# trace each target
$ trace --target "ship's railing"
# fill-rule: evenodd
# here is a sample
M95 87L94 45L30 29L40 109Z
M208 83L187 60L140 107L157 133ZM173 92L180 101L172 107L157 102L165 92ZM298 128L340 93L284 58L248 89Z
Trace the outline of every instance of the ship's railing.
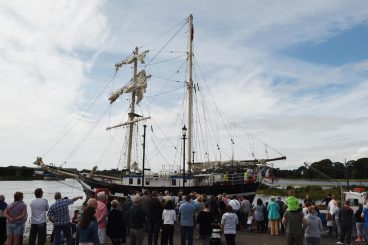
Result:
M219 183L228 184L233 184L248 183L255 182L256 180L256 175L254 174L246 173L248 174L240 173L223 173L220 177L222 178L217 177L215 181L215 182Z
M251 183L255 182L257 178L255 174L251 174L247 173L248 174L240 173L213 173L211 174L205 174L197 176L196 177L198 184L203 186L210 185L229 185L240 184L245 183L243 184Z

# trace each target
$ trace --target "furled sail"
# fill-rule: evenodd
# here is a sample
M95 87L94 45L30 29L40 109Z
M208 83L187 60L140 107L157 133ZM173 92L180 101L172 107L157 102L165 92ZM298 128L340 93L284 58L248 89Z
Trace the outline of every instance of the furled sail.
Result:
M145 63L144 60L146 56L146 55L149 51L150 50L145 50L145 51L139 54L138 55L134 53L131 55L126 59L120 62L115 64L116 70L118 70L122 65L127 64L131 64L136 60L141 62L141 64L143 64Z
M152 75L147 76L145 72L145 70L141 70L136 76L136 79L132 78L128 84L112 93L110 97L108 99L110 100L110 104L112 104L118 97L124 93L132 93L134 90L137 99L135 104L138 104L142 99L147 87L147 81L151 76Z

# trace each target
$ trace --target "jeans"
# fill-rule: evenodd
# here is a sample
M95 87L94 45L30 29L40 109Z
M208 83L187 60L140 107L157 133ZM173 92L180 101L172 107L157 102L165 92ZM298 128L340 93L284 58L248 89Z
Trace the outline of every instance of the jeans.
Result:
M247 223L248 219L248 215L249 213L248 212L244 212L243 215L243 225L244 229L248 229L249 227L249 225Z
M357 222L356 225L357 237L360 238L364 238L364 223L361 223Z
M106 229L104 228L98 228L98 236L100 244L104 244L106 241Z
M150 245L155 244L153 245L158 245L158 237L159 235L161 222L159 221L151 220L149 221L148 238L148 244Z
M67 243L67 245L72 245L71 229L71 225L69 222L68 224L60 225L54 225L54 245L60 245L61 243L61 231L62 231Z
M36 241L37 238L38 240L38 245L44 245L46 241L46 223L41 223L43 224L31 224L31 227L29 237L29 245L35 245Z
M336 236L341 236L341 232L342 226L340 220L335 220L334 224L336 233Z
M19 224L11 223L7 223L6 228L7 229L7 233L8 235L21 236L23 235L24 228L24 224L23 223Z
M188 240L188 245L193 245L193 233L194 227L192 226L181 226L181 245L186 245L186 240Z
M306 239L307 245L320 245L321 238L319 237L306 237Z

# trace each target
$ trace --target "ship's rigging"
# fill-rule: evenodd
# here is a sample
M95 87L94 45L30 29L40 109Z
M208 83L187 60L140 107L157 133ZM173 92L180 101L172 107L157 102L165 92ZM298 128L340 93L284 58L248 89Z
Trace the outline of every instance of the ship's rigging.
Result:
M101 150L101 154L95 164L102 168L106 168L105 161L111 147L119 147L120 152L116 160L118 168L130 170L132 165L139 166L142 162L142 131L144 123L148 125L146 163L152 169L168 171L162 165L173 166L171 170L179 172L182 170L182 156L183 148L180 136L180 130L183 124L188 125L188 134L193 136L188 138L186 161L190 171L192 164L222 162L241 163L250 158L249 162L267 163L271 151L279 156L270 159L283 159L284 155L256 137L244 130L243 126L235 122L219 108L218 104L211 92L211 87L204 77L196 57L193 53L194 47L192 43L194 36L194 30L190 16L184 23L180 23L177 29L170 28L174 33L166 32L144 45L138 47L124 59L115 65L115 73L109 77L78 116L70 121L43 156L46 156L58 146L77 125L84 123L87 117L91 127L75 146L62 162L73 166L73 158L78 152L82 144L86 142L103 118L107 116L108 120L106 128L111 129L108 134L110 139ZM117 119L118 115L111 104L104 110L100 117L90 120L89 113L97 102L113 84L125 80L130 82L118 87L109 99L111 103L118 104L121 110L122 103L125 107L126 112L118 124L112 118ZM189 36L188 51L179 50L176 45L171 45L189 22L188 29L185 34ZM169 35L168 40L161 46L149 49L149 45ZM133 79L125 79L129 72L120 72L124 66L133 70ZM168 65L172 71L169 75L164 75L163 65ZM179 99L178 92L185 91L183 99ZM160 85L154 89L150 88L150 84ZM129 127L128 133L123 133L124 127ZM122 93L129 93L133 91L132 95L126 96ZM138 90L134 83L139 80ZM180 107L184 108L178 112L173 112ZM147 88L147 95L143 94ZM168 99L161 99L167 95ZM221 136L221 132L228 136ZM163 103L169 103L163 107ZM153 69L158 67L157 72ZM235 161L240 158L244 160Z

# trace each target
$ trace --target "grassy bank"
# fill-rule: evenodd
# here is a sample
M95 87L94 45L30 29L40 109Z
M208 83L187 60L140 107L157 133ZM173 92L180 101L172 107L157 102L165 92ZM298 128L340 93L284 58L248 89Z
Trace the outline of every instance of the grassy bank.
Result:
M274 196L287 196L288 194L288 190L290 189L294 189L295 191L295 196L301 199L304 199L307 194L308 194L311 199L314 200L320 200L322 199L328 194L334 195L338 197L340 196L340 188L334 187L333 187L329 189L324 189L320 186L316 185L310 185L302 187L296 188L291 187L293 186L287 186L286 188L282 189L277 188L268 186L269 185L261 184L257 190L257 194L260 194Z

